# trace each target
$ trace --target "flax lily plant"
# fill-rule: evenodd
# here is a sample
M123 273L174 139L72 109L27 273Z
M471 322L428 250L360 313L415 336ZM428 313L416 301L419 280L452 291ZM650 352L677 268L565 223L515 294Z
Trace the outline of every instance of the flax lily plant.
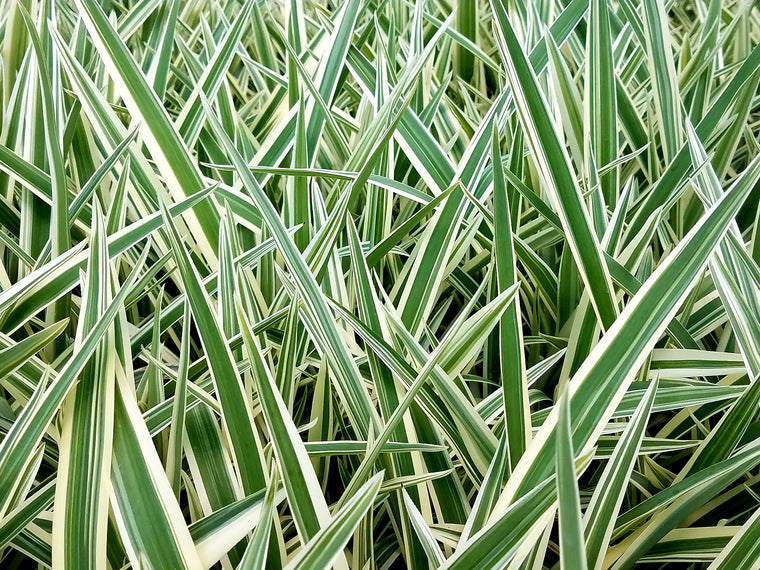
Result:
M141 0L1 0L0 19L0 567L61 569L430 569L621 570L633 567L726 570L760 568L760 208L760 7L746 0L345 0L230 0L222 2Z

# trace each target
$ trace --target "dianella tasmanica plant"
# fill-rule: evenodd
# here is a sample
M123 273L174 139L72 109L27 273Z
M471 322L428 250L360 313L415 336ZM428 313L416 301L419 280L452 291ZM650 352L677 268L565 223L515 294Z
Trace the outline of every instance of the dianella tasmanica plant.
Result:
M748 0L187 0L0 0L0 568L103 569L459 570L758 569L760 560L760 6Z

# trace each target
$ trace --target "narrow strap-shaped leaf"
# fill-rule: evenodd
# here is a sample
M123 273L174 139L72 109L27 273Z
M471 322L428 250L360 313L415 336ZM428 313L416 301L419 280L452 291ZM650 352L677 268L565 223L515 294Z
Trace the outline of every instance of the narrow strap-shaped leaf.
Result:
M673 316L719 241L727 230L730 221L760 177L760 160L756 159L735 182L732 187L684 238L667 258L662 262L628 305L618 321L604 336L570 381L571 403L574 418L573 443L581 450L587 449L620 400L628 384ZM555 439L556 413L552 413L549 421L545 422L514 474L500 500L500 504L508 503L520 487L527 489L548 477L552 470Z
M752 568L757 566L760 561L760 521L760 508L752 515L709 566L707 570L730 570L740 568Z
M219 509L190 525L189 530L201 558L207 567L216 563L253 529L255 534L265 535L268 541L268 532L272 529L271 521L273 509L283 501L286 493L273 481L267 488Z
M343 506L334 516L329 526L321 530L285 568L289 570L309 570L313 568L327 568L331 566L353 534L354 530L362 519L372 507L375 498L379 490L383 477L383 473L378 473L365 483Z
M566 392L561 396L557 405L560 409L557 427L557 436L558 444L556 456L557 486L559 526L560 554L560 564L563 569L572 569L585 570L587 566L584 544L579 495L575 464L575 455L573 448L569 399Z
M10 374L16 369L20 367L50 342L64 331L68 325L68 319L53 324L38 332L27 337L20 341L0 350L0 378L3 378Z
M345 60L351 41L359 13L360 0L348 0L341 8L332 34L325 43L327 47L327 54L321 58L315 81L318 86L319 92L326 104L330 105L336 92L339 78L345 64ZM309 122L306 129L307 147L309 155L309 164L313 164L325 119L320 112L314 112L315 102L311 100L308 109Z
M470 515L460 537L458 548L461 548L469 542L472 535L481 530L487 521L502 489L503 483L510 471L509 465L508 440L505 434L501 439L488 470L482 482Z
M378 456L382 448L415 399L421 388L430 377L434 369L451 354L462 349L467 350L491 331L508 306L513 301L520 285L516 284L498 295L487 305L468 319L460 318L450 329L434 351L423 364L414 381L373 443L372 449L368 451L344 494L344 498L354 491L357 486L362 483ZM475 303L473 299L470 308Z
M504 91L494 104L469 147L467 158L463 163L458 174L437 142L411 110L407 110L399 126L399 133L408 147L412 149L411 156L421 164L414 164L421 176L431 187L445 188L453 184L458 175L466 186L471 183L486 150L491 134L491 120L507 106L509 92ZM406 326L416 331L428 309L429 299L437 288L441 269L448 261L447 250L443 246L462 221L464 193L455 190L437 217L426 238L418 243L417 248L419 259L415 261L415 271L410 278L411 282L407 287L402 319ZM563 43L587 11L588 0L573 0L559 15L548 30L559 44ZM359 55L349 51L349 62L355 64L354 70L366 85L375 85L374 69L359 65ZM531 51L530 62L537 73L543 70L547 62L546 46L541 42ZM355 55L356 59L352 61L350 55Z
M671 51L671 41L668 25L668 20L662 0L645 0L643 4L644 14L644 30L647 52L647 59L654 96L655 106L658 113L658 124L662 139L665 162L669 163L676 155L684 140L682 128L683 124L677 78Z
M51 224L52 257L57 257L69 248L70 240L67 218L68 214L68 191L66 185L66 176L58 125L55 115L54 102L49 64L46 60L41 41L30 16L24 5L19 5L18 9L25 23L36 56L40 79L45 138L45 147L50 165L50 180L53 202L53 208ZM66 310L64 305L60 305L60 310Z
M628 534L633 529L678 500L694 497L696 492L707 483L711 484L716 481L722 481L723 487L733 482L744 472L755 467L760 460L759 451L756 445L748 445L738 451L730 458L710 466L679 481L674 483L619 515L612 538L616 540ZM682 505L688 501L681 501Z
M101 57L106 64L112 78L118 85L127 105L136 117L141 117L141 129L145 142L176 200L200 192L204 187L200 173L183 141L171 123L166 111L135 62L131 54L109 21L99 4L90 0L76 0L79 12ZM214 223L220 218L211 204L200 202L188 218L190 225L199 229L200 246L204 255L212 265L216 263L217 230Z
M728 458L739 444L750 424L756 415L758 401L760 401L760 387L757 377L745 389L739 398L734 401L729 409L716 425L712 428L707 436L691 456L688 461L674 481L680 480L692 473L697 473L709 466Z
M614 39L609 20L609 3L590 1L589 8L587 39L587 53L588 60L587 79L585 83L584 116L588 128L584 131L588 137L587 147L592 152L597 165L605 165L615 160L618 156L618 138L616 81L612 45ZM615 208L618 191L618 170L613 168L599 177L605 204L611 208ZM591 165L587 163L587 168L590 172Z
M683 146L656 183L641 202L630 222L627 241L635 236L659 207L671 200L674 192L678 189L681 179L689 172L691 165L688 148ZM742 63L740 67L724 87L720 95L716 98L699 123L694 129L702 141L709 141L717 128L726 111L730 108L733 100L745 82L753 76L760 67L760 45L757 45Z
M377 414L369 399L356 364L347 349L335 324L323 295L317 283L272 204L248 169L246 163L215 117L209 107L206 107L207 115L213 129L236 169L247 191L261 213L278 248L285 258L287 265L294 275L294 283L304 304L310 323L310 332L316 335L314 340L329 357L335 372L336 386L354 427L365 437L371 425L378 425Z
M127 380L121 366L117 366L117 393L115 401L111 505L122 542L133 566L148 564L152 567L187 569L201 569L206 568L199 556L181 512L139 411L131 386L127 386Z
M555 202L568 244L571 249L600 321L604 328L609 328L618 316L617 304L612 284L599 242L591 230L587 211L581 200L581 193L564 146L561 142L532 68L510 24L505 5L502 0L493 0L492 4L499 31L509 55L505 62L516 109L526 136L526 141L531 149L553 202Z
M729 241L731 237L741 241L741 234L737 224L732 222L727 239L722 240L718 249L719 254L710 263L717 289L723 300L723 305L737 337L737 341L749 367L750 372L753 377L760 375L760 332L751 323L752 319L748 315L760 312L760 298L757 287L746 267L754 264L744 248L733 248ZM724 193L716 173L694 129L687 123L688 144L695 172L695 187L700 198L706 207L716 202Z
M757 444L749 444L746 462L740 462L738 456L733 462L732 469L724 470L717 476L707 477L700 473L699 483L691 487L690 492L678 498L666 507L659 510L653 516L641 529L619 545L618 552L622 551L621 555L611 567L615 570L620 570L632 568L642 555L674 528L687 516L728 485L742 472L739 467L747 467L747 463L754 468L760 460Z
M520 302L517 298L514 304L507 309L499 325L499 350L505 413L505 431L507 435L510 461L510 466L514 467L530 441L531 431L528 397L527 376L523 342ZM511 207L506 182L504 177L497 133L495 129L492 146L492 160L494 167L494 244L498 290L502 291L518 282L511 224Z
M597 570L603 567L604 559L603 553L607 551L617 515L622 504L628 484L645 432L646 425L653 406L659 382L655 379L650 385L645 395L641 400L618 442L612 455L593 494L583 519L587 561L590 569Z
M78 349L60 370L49 386L39 386L39 397L27 404L21 412L6 436L0 443L0 512L4 511L12 495L11 491L16 485L16 479L22 470L28 456L39 442L67 394L105 335L142 268L150 249L146 248L132 272L91 330L83 339Z
M0 293L0 313L4 313L2 319L4 330L9 331L14 330L50 302L51 298L57 298L62 292L70 289L76 285L80 269L86 262L87 256L83 249L84 244L80 244L68 250L65 254L38 268ZM113 258L123 253L143 240L157 230L161 225L161 212L155 213L128 226L122 230L108 237L109 256ZM207 198L213 187L169 207L169 211L174 216L186 211L198 202ZM17 303L17 310L7 310Z
M263 503L261 507L259 522L254 530L252 538L249 542L244 555L238 567L238 570L256 570L265 566L270 533L272 526L270 522L273 516L275 504L275 496L276 484L270 476L270 482L267 487Z
M178 372L172 408L171 427L167 449L166 472L176 497L179 498L180 490L180 477L182 458L182 450L185 428L185 417L187 410L187 392L188 372L190 353L191 312L189 303L185 303Z
M56 71L49 68L51 64L43 48L40 38L29 14L23 5L19 5L18 9L24 21L37 61L42 106L45 153L49 164L52 199L50 221L50 239L52 256L57 257L65 253L70 247L71 239L68 229L68 216L69 200L65 166L58 124L55 114L55 103L52 79ZM70 300L68 292L47 309L47 322L54 322L68 317ZM66 346L66 336L59 336L55 341L53 346L55 353L60 353ZM43 22L43 31L47 26L47 22Z
M189 146L193 146L202 126L202 119L203 115L200 96L202 92L209 100L213 100L225 76L227 70L235 54L239 43L250 21L251 10L257 0L247 0L237 14L234 21L219 44L216 52L205 68L202 75L196 83L192 92L185 101L181 112L175 123L176 130Z
M268 368L261 355L259 346L251 333L251 327L241 306L237 303L236 308L247 355L251 364L254 381L280 469L289 504L296 526L304 544L308 543L321 529L329 525L331 520L328 507L302 441L285 405ZM335 562L339 566L348 567L344 559L343 563Z
M384 320L379 301L371 282L370 271L360 245L358 233L352 219L348 215L347 226L353 273L355 279L359 309L363 319L375 334L390 339L390 333ZM374 351L368 351L367 357L371 375L377 392L382 418L389 418L399 403L400 396L396 381L393 376L391 369L386 366ZM404 538L408 543L408 551L415 552L424 548L423 539L418 536L419 548L415 542L411 522L403 511L400 498L396 497L398 502L393 503L394 510L398 512ZM419 468L415 469L413 458L405 454L393 456L387 467L391 477L413 475ZM408 442L410 438L404 425L400 425L391 436L399 442ZM419 494L412 488L413 497L408 497L412 504L419 500ZM448 478L443 484L450 488L455 484ZM429 425L430 419L420 420ZM441 460L449 459L441 454Z
M432 568L437 568L444 563L445 558L429 526L420 512L405 490L402 491L407 510L411 519L412 525L415 530L428 557L428 562Z
M62 432L59 447L59 479L56 488L56 506L53 524L53 564L62 568L100 568L106 561L106 537L113 431L115 377L114 342L113 332L109 328L81 374L79 380L65 400L62 411ZM105 220L97 202L93 212L93 223L87 274L87 282L75 345L79 345L96 324L111 298L111 275L105 237Z
M464 547L457 550L442 567L448 570L466 570L474 568L489 568L506 566L524 544L525 537L533 530L545 526L547 522L553 522L556 499L556 483L553 476L532 489L512 504L504 514L472 536L471 540ZM551 514L551 521L546 521L547 514Z
M4 548L37 517L53 503L55 492L55 479L50 479L40 484L28 498L5 516L0 524L0 548Z
M445 372L434 369L431 377L437 386L443 387L445 393L453 396L443 401L424 385L420 388L420 395L418 403L437 424L455 448L461 451L468 470L478 474L480 458L473 457L472 449L486 448L490 447L487 442L490 436L482 437L475 434L483 429L482 421L470 426L464 419L470 415L461 404L465 397L450 380L438 377L445 376ZM335 309L339 316L351 326L377 355L410 390L415 382L415 371L391 346L348 311L334 303ZM411 335L397 326L395 331L411 341ZM410 342L408 346L423 356L424 350ZM454 419L458 414L461 418L458 422ZM477 447L475 442L481 443Z
M262 461L255 449L251 447L251 442L255 440L253 418L252 412L229 347L223 335L219 324L210 307L210 301L196 269L187 252L173 220L162 201L161 210L167 239L171 245L179 272L185 285L189 303L200 337L222 409L224 427L232 445L233 456L238 470L243 491L250 494L263 488L265 484Z

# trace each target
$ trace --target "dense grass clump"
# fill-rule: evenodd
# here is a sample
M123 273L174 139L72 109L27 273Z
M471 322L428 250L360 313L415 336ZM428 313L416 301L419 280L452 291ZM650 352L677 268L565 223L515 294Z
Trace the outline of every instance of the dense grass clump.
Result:
M760 195L760 7L746 0L435 0L231 0L224 2L140 0L0 1L0 567L62 569L458 569L593 570L647 568L730 570L760 568L760 236L758 218Z

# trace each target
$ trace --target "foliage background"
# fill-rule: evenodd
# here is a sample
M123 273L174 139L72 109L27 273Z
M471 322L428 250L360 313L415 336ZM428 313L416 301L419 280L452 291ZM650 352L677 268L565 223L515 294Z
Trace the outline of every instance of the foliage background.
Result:
M0 566L7 568L473 568L757 568L760 563L758 405L760 364L758 93L760 14L756 3L742 0L389 1L28 1L1 1L0 263Z

